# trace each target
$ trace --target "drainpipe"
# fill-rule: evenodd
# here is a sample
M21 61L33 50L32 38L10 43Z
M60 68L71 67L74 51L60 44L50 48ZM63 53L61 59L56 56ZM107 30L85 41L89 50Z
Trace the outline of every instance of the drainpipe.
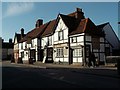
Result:
M71 59L72 61L71 57L71 53L70 42L70 37L68 35L68 49L69 55L68 53L69 57L68 55L69 65L72 64Z

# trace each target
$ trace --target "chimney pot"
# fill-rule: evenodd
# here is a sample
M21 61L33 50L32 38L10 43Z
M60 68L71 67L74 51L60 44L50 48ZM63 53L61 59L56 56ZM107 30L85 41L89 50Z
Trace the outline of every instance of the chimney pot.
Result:
M79 20L86 18L84 16L84 12L83 14L82 9L78 8L76 8L76 13L75 17L78 19L81 19Z
M82 9L78 8L76 8L77 13L78 12L82 12Z
M21 38L25 37L24 36L24 30L25 29L21 28Z
M36 28L39 27L43 24L43 20L42 19L38 19L36 22L35 26Z
M12 39L10 37L9 42L10 43L12 43Z

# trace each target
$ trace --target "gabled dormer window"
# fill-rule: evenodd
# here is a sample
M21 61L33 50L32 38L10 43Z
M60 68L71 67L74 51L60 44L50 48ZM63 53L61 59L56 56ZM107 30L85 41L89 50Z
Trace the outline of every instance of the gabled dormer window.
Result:
M58 40L63 40L64 38L63 34L63 30L62 30L58 32Z

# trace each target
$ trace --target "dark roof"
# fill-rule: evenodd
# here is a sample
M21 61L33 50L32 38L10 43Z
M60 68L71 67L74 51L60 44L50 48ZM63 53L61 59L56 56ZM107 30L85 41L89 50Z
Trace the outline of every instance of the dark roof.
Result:
M70 35L79 34L85 32L83 33L87 33L97 35L104 35L104 33L98 28L96 26L89 18L85 18L87 19L82 19L79 23L77 27L68 34Z
M17 42L19 42L21 39L21 34L16 34L18 33L14 34L17 35L15 37L17 38Z
M76 28L69 33L69 35L79 34L85 31L86 29L86 24L88 20L86 19L82 19L79 23Z
M102 24L96 26L101 29L108 24L110 23L109 22Z
M66 15L60 14L61 17L65 24L69 29L69 31L70 33L72 29L73 31L77 26L80 21L77 19L73 17Z
M100 27L102 27L107 24L100 25L96 26L89 18L80 19L76 18L75 17L76 12L74 12L72 13L67 15L59 14L58 16L60 15L62 19L65 24L69 29L69 35L79 34L84 32L86 33L99 35L103 35L103 33L100 29ZM53 34L54 31L56 26L57 26L59 19L59 17L56 17L58 18L53 20L49 22L46 22L48 23L42 25L38 28L34 28L32 31L28 32L24 38L19 41L22 42L28 40L28 38L32 38L31 39L42 36L42 37Z
M11 49L13 49L14 45L13 43L5 42L2 43L2 48Z
M42 34L49 23L49 22L45 24L44 24L37 28L34 28L32 31L28 32L24 38L19 41L22 42L29 40L27 39L29 38L33 39L38 37Z
M16 37L17 39L17 43L18 41L18 44L21 39L21 34L15 33L14 42ZM22 36L25 37L27 35L25 34Z
M49 25L48 25L42 35L43 37L49 35L53 34L54 30L54 27L56 23L56 19L51 21L50 21Z
M75 17L75 14L78 12L74 11L76 12L73 12L69 14L68 15L68 16Z

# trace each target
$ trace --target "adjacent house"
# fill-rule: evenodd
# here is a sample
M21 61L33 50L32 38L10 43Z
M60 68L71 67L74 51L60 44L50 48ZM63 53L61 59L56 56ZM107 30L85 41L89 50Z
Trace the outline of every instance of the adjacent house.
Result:
M48 25L41 36L41 56L39 57L42 57L41 60L43 63L48 62L53 62L54 61L53 48L53 44L54 36L53 38L54 33L54 29L57 21L56 19L51 21L50 21Z
M13 56L13 49L14 45L11 38L10 40L9 38L9 42L4 42L3 38L2 40L2 60L10 60Z
M55 30L54 37L54 43L53 48L54 46L54 53L53 51L54 57L54 62L62 62L70 64L86 64L88 61L89 55L90 57L90 52L93 52L98 60L102 63L104 63L105 59L105 48L109 47L112 48L110 44L105 39L104 40L105 36L104 32L93 23L89 18L85 18L84 16L84 12L83 14L82 9L77 8L75 12L68 15L64 15L60 14L58 16L58 22ZM108 47L107 45L108 43ZM105 46L106 44L106 47Z
M113 53L112 54L113 55L120 55L120 41L116 34L115 33L112 27L109 22L96 26L101 29L102 29L103 32L105 32L105 40L109 42L111 44ZM106 51L107 55L111 55L111 53L109 46L107 49L106 47Z
M41 46L41 38L40 37L41 35L44 31L46 27L49 23L49 22L45 24L43 24L43 20L40 19L38 20L37 21L34 29L29 32L28 32L24 38L20 40L19 47L19 57L21 57L24 62L28 62L29 59L33 59L35 61L40 61Z
M20 40L27 34L24 34L24 30L25 29L21 28L21 34L15 33L14 40L14 59L17 64L19 57L19 44Z
M100 64L104 64L105 63L105 59L107 55L112 55L114 49L119 49L120 47L118 46L120 43L120 42L116 35L113 31L112 28L109 23L104 24L100 25L95 25L91 19L89 18L85 18L84 13L81 8L76 8L76 11L67 15L62 14L58 14L56 19L50 21L44 24L43 25L43 20L39 19L36 23L36 27L34 29L27 33L25 37L20 40L19 45L19 57L21 57L23 61L27 61L31 58L36 61L40 61L44 63L51 62L57 63L76 64L80 64L85 65L88 63L88 59L90 55L90 53L94 53L96 58L100 63ZM113 40L110 39L110 36L113 36ZM115 44L114 42L115 40Z

